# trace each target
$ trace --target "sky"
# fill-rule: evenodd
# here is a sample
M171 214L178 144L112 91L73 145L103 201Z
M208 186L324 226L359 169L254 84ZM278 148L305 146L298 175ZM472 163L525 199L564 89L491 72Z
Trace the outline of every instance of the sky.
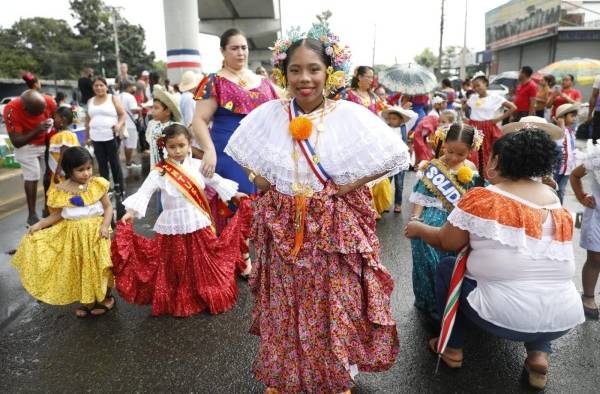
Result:
M330 20L332 29L344 43L350 46L353 55L352 64L372 64L374 34L375 38L375 64L388 64L409 62L426 47L430 48L437 55L439 43L440 17L440 0L370 0L366 1L330 0L280 0L282 28L284 32L290 27L298 25L305 31L315 19L315 15L328 9L334 14ZM476 51L485 50L485 12L507 2L507 0L446 0L443 46L455 45L462 46L465 23L465 3L467 3L467 47ZM163 0L105 0L105 4L121 7L121 15L134 24L141 24L146 32L146 48L156 53L158 59L166 61L166 48L164 28ZM68 0L19 0L19 7L3 7L0 17L0 27L9 27L20 18L40 16L64 19L73 26ZM201 35L200 50L205 71L211 71L220 66L221 60L216 37Z

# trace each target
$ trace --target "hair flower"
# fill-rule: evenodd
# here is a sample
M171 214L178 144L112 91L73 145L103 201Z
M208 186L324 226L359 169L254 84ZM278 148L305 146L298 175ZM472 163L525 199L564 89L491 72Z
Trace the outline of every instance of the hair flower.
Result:
M330 31L329 24L327 20L328 16L320 16L318 22L313 24L310 30L307 33L301 32L299 27L294 27L287 31L287 36L276 41L271 48L272 52L271 62L274 67L273 74L275 82L281 87L285 87L285 75L284 64L287 57L287 50L296 42L308 38L314 39L320 42L326 55L329 57L332 71L327 70L328 78L325 89L328 93L333 94L346 85L346 76L349 75L351 54L348 46L342 44L337 36ZM330 78L331 75L335 75L335 78Z
M484 139L484 134L481 130L477 129L475 129L473 139L472 146L471 146L473 150L477 151L480 149Z

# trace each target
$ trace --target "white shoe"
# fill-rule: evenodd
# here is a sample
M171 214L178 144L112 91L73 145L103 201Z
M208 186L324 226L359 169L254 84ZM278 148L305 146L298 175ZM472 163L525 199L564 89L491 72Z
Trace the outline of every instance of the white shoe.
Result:
M126 165L127 170L128 169L132 169L141 168L141 164L134 163L130 163L132 164Z

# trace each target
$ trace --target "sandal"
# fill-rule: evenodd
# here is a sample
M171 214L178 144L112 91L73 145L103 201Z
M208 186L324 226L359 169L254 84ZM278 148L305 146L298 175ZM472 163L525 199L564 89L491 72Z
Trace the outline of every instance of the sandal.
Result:
M77 318L86 318L93 315L92 314L91 312L95 307L96 309L96 304L94 304L91 308L87 307L84 305L79 306L75 311L75 314ZM84 314L77 314L78 311L84 312Z
M395 206L394 209L394 213L401 213L402 211L402 210L401 206Z
M600 317L600 312L598 308L591 308L584 305L586 304L581 304L583 305L584 315L592 319L598 320ZM582 298L594 299L595 297L594 295L590 296L588 295L582 294Z
M90 313L94 316L100 316L104 315L112 310L113 310L116 305L116 299L112 296L107 296L104 301L105 302L108 300L112 300L112 304L110 307L102 303L98 303L91 309ZM92 312L96 310L97 311L103 311L99 313L94 313Z
M436 355L440 356L441 356L442 361L449 367L453 369L459 368L463 367L462 366L463 359L455 359L446 355L443 353L440 355L437 352L437 348L438 338L433 338L429 340L429 345L428 347L430 351Z
M529 358L526 358L524 365L524 369L528 376L528 382L530 386L536 389L540 390L544 389L547 382L547 377L548 367L543 365L532 365L528 362Z

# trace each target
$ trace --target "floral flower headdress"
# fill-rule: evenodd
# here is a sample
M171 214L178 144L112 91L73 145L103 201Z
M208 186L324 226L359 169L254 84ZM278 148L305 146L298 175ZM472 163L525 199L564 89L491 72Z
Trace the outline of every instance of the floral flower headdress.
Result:
M312 38L322 43L325 49L325 53L331 60L331 65L327 69L327 78L325 88L330 94L346 86L347 75L349 75L351 53L349 47L341 43L338 37L331 32L326 18L319 18L319 22L313 24L310 30L306 33L301 32L299 27L294 27L287 31L287 37L280 38L274 44L274 46L269 48L273 53L272 55L273 75L275 82L282 88L286 88L286 81L283 68L283 63L287 56L287 51L292 44L306 38Z

